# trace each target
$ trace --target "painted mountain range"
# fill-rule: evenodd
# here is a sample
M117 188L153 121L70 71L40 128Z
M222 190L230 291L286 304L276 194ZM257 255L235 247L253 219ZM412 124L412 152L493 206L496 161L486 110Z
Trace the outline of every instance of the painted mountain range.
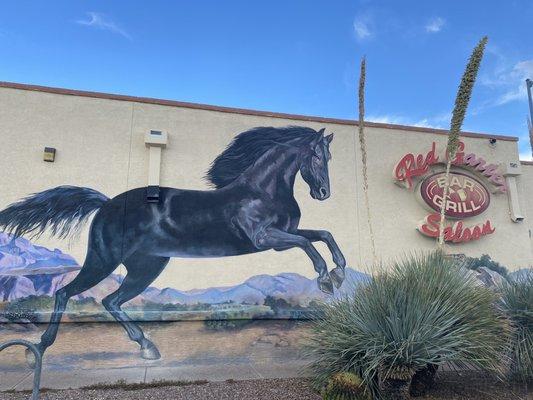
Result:
M225 287L217 287L184 291L168 288L160 290L155 288L149 288L141 295L144 299L155 303L192 304L200 303L211 304L230 302L241 304L262 304L267 296L284 299L289 303L307 306L312 300L326 300L328 296L319 290L315 279L310 279L295 273L283 273L276 275L256 275L237 285ZM367 275L348 268L346 281L341 290L336 291L336 296L341 296L359 283L368 279Z
M34 295L54 296L55 291L71 281L76 275L80 267L75 259L57 249L53 250L38 246L23 238L13 239L4 233L0 233L0 301L6 302ZM151 286L131 302L138 305L148 302L162 304L217 304L229 302L240 304L262 304L267 296L283 299L290 303L306 306L313 300L324 300L328 297L318 289L316 279L310 279L295 273L284 273L273 276L264 274L251 277L241 284L225 287L215 287L182 291L171 288L159 289ZM95 287L76 297L77 299L92 298L98 301L118 288L123 278L121 275L113 274ZM337 296L342 295L359 283L368 279L367 275L348 268L346 281L341 290L337 291Z
M65 254L58 249L50 250L44 247L32 244L29 240L22 238L15 238L0 231L0 275L5 276L14 276L40 274L55 274L69 272L79 270L80 267L74 258L69 255Z

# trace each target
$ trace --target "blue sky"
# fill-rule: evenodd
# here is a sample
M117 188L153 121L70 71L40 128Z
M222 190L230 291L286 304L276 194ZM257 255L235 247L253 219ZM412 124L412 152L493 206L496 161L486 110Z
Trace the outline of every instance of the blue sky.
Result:
M523 159L530 158L526 119L528 111L524 80L533 77L533 0L502 1L492 0L315 1L311 0L227 1L30 1L2 2L0 17L0 80L161 98L247 108L343 118L356 118L356 86L359 60L365 54L367 58L367 120L447 128L458 83L471 49L484 34L489 35L489 43L464 126L465 130L520 136Z

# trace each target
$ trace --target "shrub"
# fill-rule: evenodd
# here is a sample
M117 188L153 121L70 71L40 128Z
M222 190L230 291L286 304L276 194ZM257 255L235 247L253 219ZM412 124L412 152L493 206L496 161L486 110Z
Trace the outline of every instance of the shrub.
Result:
M21 320L28 320L34 323L39 322L38 314L40 311L53 309L53 300L51 297L42 295L38 296L32 295L27 297L14 300L6 305L3 316L12 322L17 322Z
M485 254L478 258L474 257L469 257L468 260L467 266L469 269L476 270L481 267L485 267L501 275L507 279L508 277L508 271L506 267L491 259L489 255Z
M489 290L476 284L475 279L454 265L453 261L445 258L442 253L436 252L410 257L396 263L388 271L377 274L365 285L359 287L356 295L348 296L322 306L324 315L313 323L313 331L308 346L308 353L312 358L311 367L317 389L323 388L335 373L348 371L358 374L376 397L387 398L408 398L409 385L415 373L431 370L444 363L467 364L503 375L502 361L507 353L510 328L508 321L495 311L496 294Z
M27 320L33 323L38 323L38 317L34 311L22 310L9 310L0 314L1 317L5 318L11 322L16 323L25 320Z
M511 373L513 378L525 381L529 381L533 379L533 273L523 273L518 276L516 280L504 282L501 288L501 303L503 308L511 320L514 327L512 346L512 353Z
M26 297L13 300L6 306L6 310L14 312L19 311L36 312L40 311L53 310L54 304L54 300L52 297L44 295L37 296L35 295L31 295Z
M234 330L239 329L244 327L253 321L249 319L240 319L236 318L236 316L228 314L227 312L214 312L208 319L204 320L204 325L206 329L214 331Z

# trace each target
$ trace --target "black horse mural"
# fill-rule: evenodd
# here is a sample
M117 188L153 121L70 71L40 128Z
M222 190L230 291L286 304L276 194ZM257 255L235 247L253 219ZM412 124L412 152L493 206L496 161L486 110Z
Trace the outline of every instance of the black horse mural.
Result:
M83 266L76 278L56 292L54 310L48 327L42 336L38 347L42 354L55 340L62 315L70 298L83 292L96 285L110 274L122 263L127 270L127 274L118 290L103 299L102 304L126 330L130 338L140 345L142 358L155 359L161 357L155 345L145 337L140 327L131 320L121 308L123 304L143 292L163 270L171 257L220 257L246 254L273 249L279 251L297 247L303 250L311 260L318 277L319 288L326 293L333 293L334 284L338 289L344 281L346 261L331 233L323 230L299 229L300 209L294 197L293 187L298 171L310 188L310 195L316 200L326 200L330 195L328 163L331 157L329 147L333 135L324 136L324 129L317 131L304 127L287 127L283 128L261 127L241 133L232 142L213 162L206 176L216 189L203 191L161 188L159 203L147 203L147 188L132 189L111 199L87 187L61 186L32 195L9 206L0 213L0 227L17 237L23 235L38 236L47 231L56 236L65 237L81 225L92 213L96 212L90 228L87 253ZM328 273L326 263L313 245L315 241L325 241L337 266Z

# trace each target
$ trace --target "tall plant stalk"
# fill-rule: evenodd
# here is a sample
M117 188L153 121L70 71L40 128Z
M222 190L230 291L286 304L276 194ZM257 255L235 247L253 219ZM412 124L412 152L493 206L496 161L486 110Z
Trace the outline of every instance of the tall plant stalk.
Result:
M456 155L459 144L460 133L472 92L488 38L485 36L480 41L473 51L466 67L459 86L452 115L450 130L448 137L447 150L448 157L446 166L445 179L445 185L443 189L443 198L440 210L440 218L438 244L439 250L444 250L444 239L445 211L449 192L450 184L449 176L452 162Z
M377 262L377 254L376 252L374 234L372 224L368 188L367 152L364 128L365 100L366 63L365 57L363 57L361 61L359 87L358 95L359 101L359 110L358 133L360 146L362 157L362 167L364 200L367 213L367 220L369 229L369 233L374 264Z

